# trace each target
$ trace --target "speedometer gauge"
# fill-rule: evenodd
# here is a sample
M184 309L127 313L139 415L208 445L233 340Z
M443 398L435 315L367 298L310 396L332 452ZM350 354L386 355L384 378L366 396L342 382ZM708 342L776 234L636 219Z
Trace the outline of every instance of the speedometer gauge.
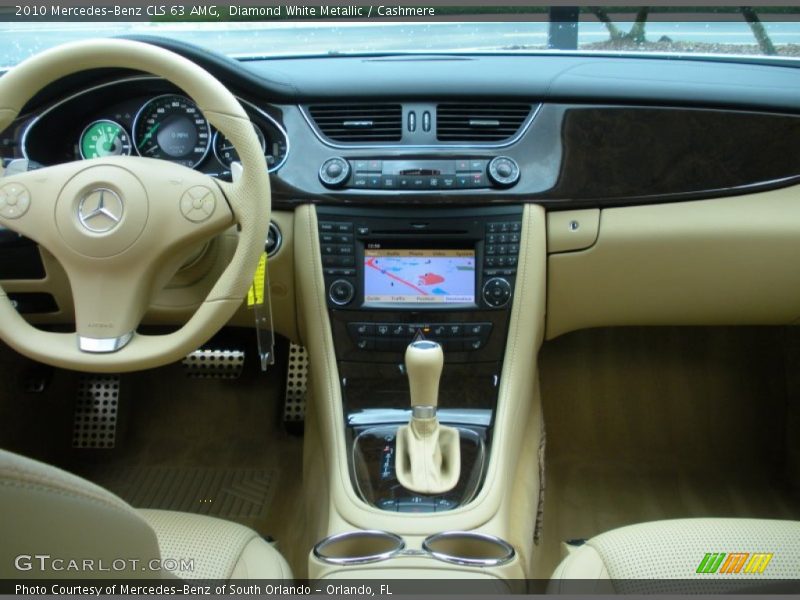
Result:
M143 106L135 117L133 130L134 144L137 151L143 157L164 159L192 168L198 166L205 158L209 150L211 138L209 124L195 104L186 97L177 95L164 95L152 99Z
M131 140L124 128L116 122L109 120L98 120L88 125L83 131L80 137L79 144L80 155L84 159L99 158L110 156L131 155Z

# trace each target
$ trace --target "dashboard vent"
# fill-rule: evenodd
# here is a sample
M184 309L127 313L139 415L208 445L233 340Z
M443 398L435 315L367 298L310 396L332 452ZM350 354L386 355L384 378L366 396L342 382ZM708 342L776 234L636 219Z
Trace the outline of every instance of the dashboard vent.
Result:
M531 105L515 103L447 103L437 105L437 122L436 126L437 138L440 141L477 142L493 142L505 140L515 135L531 112Z
M402 134L402 106L397 104L342 105L332 104L312 105L308 107L309 113L319 129L323 134L332 140L351 143L358 142L400 142Z

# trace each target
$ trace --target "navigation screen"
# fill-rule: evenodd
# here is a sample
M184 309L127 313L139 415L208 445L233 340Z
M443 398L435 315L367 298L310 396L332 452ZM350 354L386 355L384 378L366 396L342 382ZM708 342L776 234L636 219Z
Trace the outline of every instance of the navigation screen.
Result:
M365 303L393 303L437 304L441 303L466 304L475 303L475 250L431 249L365 249L364 282Z

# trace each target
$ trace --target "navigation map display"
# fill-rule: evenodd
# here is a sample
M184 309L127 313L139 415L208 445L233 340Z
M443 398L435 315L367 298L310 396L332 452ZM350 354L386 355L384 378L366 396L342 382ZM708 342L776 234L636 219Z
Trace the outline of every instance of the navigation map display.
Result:
M446 249L365 249L364 280L364 304L405 304L409 303L422 304L470 304L475 302L475 250Z

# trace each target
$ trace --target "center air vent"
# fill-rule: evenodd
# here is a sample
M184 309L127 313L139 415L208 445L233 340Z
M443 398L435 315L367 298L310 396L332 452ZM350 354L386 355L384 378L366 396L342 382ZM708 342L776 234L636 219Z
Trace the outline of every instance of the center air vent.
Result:
M335 104L308 106L309 113L319 129L323 134L332 140L351 143L358 142L400 142L402 134L402 105L395 104L345 105Z
M516 134L530 113L532 105L515 103L447 103L437 105L437 140L442 141L475 142L494 142L506 140Z

